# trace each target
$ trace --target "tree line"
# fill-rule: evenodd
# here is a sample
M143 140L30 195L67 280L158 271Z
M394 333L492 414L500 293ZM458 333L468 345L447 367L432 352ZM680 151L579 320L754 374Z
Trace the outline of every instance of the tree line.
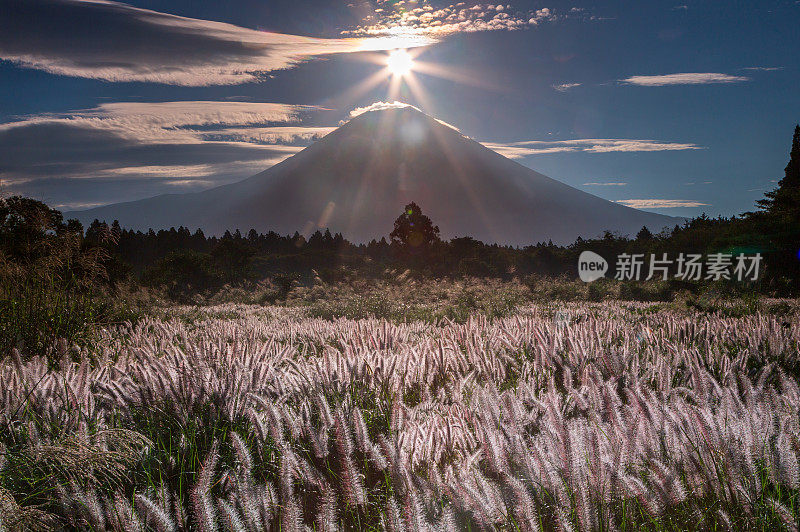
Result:
M167 288L172 294L213 290L227 284L233 285L268 278L280 284L317 278L333 283L354 272L361 278L384 276L387 270L406 271L422 277L451 277L464 276L510 278L529 275L577 277L577 258L583 250L591 250L610 260L624 253L676 255L680 253L760 253L764 258L764 273L760 288L776 294L800 293L800 126L796 126L784 179L757 204L757 210L739 216L711 218L703 215L656 234L644 227L633 237L606 231L592 239L579 238L566 247L548 241L520 247L484 243L469 237L441 240L438 227L412 202L398 217L390 236L357 245L328 230L305 234L281 235L272 231L264 233L251 229L245 234L238 230L216 237L183 227L143 232L122 228L116 220L110 225L96 220L85 229L75 220L65 221L58 211L29 198L13 197L0 201L0 257L4 262L27 261L47 247L41 243L64 234L80 235L82 249L101 249L107 282L112 285L126 280Z

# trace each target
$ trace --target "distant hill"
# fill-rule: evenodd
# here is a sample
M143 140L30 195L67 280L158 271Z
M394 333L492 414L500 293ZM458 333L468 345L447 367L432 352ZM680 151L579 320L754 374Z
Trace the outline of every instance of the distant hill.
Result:
M496 153L412 107L367 112L356 117L292 157L246 180L196 193L162 195L148 199L67 213L87 224L96 219L110 222L116 218L125 227L138 229L179 227L201 228L208 234L220 234L227 229L275 231L284 235L326 227L358 243L390 234L394 220L412 200L440 227L442 237L469 236L485 242L524 245L552 239L556 243L569 243L579 236L595 237L607 229L633 235L644 225L655 232L684 220L637 210L593 196L534 171Z

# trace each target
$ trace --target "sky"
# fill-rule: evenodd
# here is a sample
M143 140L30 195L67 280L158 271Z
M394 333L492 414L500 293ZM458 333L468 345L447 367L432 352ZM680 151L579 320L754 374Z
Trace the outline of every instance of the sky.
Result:
M262 0L141 0L122 3L103 0L0 0L0 194L26 194L68 211L169 193L190 192L241 180L285 159L375 102L399 102L415 106L517 162L587 192L634 207L675 216L736 215L746 211L783 176L795 123L800 121L798 56L800 1L561 1L495 3L376 0L361 2ZM387 69L387 58L397 49L407 49L414 62L406 75Z

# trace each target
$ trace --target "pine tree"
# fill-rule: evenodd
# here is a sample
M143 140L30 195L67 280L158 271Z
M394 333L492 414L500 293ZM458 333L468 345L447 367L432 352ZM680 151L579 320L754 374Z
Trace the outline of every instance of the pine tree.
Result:
M752 234L748 235L754 240L762 240L765 246L766 270L771 278L779 281L777 288L782 294L789 294L800 289L800 251L797 246L800 241L800 124L795 127L789 162L785 169L785 175L776 189L765 194L765 198L757 202L760 211L755 213L747 213L749 220L756 222L751 228Z
M789 162L785 169L785 176L779 183L778 188L765 194L765 198L756 202L758 207L770 214L790 221L800 216L800 125L796 125L794 133Z
M422 248L427 247L439 240L439 230L438 226L434 226L429 217L425 216L418 205L413 202L405 206L404 213L397 218L394 224L394 230L389 234L393 244L398 244L408 248Z
M638 241L647 241L652 240L653 236L652 232L645 226L644 225L638 233L637 232L636 239Z

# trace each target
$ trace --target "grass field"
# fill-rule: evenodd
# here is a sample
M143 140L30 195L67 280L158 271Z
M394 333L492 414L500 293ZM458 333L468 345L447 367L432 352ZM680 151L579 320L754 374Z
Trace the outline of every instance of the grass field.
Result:
M507 294L491 305L457 294L448 308L394 305L368 298L285 307L234 305L171 308L134 324L99 330L91 346L74 349L64 342L57 368L42 358L22 360L17 353L0 364L0 529L157 530L714 530L797 530L800 507L800 335L797 301L764 301L736 311L640 302L521 303Z

